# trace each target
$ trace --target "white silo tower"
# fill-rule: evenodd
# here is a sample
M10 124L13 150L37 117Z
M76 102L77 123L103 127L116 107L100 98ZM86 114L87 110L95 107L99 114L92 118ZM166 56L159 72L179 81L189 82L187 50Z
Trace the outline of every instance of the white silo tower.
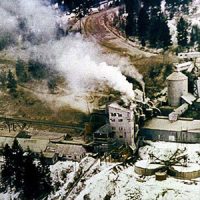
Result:
M188 92L188 77L183 74L182 72L176 71L175 71L167 77L168 96L168 104L171 106L179 106L180 104L181 97L182 95L186 95Z

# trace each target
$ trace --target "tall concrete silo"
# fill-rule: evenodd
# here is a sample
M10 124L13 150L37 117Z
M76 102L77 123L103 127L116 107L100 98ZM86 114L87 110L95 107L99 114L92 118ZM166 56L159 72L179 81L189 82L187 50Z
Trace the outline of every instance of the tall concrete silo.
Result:
M188 92L188 77L183 74L182 72L176 71L175 71L167 77L168 96L168 104L171 106L179 106L180 104L180 100L182 95L186 95Z

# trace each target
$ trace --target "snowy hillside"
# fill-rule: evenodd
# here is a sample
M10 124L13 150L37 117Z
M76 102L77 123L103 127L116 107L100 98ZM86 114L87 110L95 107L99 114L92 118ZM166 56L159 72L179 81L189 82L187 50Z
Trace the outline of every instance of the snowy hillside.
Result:
M188 22L190 26L189 30L187 31L191 32L191 27L195 25L197 25L200 29L200 0L193 0L192 3L189 4L189 15L185 14L184 14L181 12L177 12L173 18L169 20L168 21L168 25L170 29L170 33L172 37L172 41L173 45L177 45L177 24L180 17L183 16ZM165 7L165 0L163 0L161 4L161 8L162 12L166 12Z
M155 175L151 176L141 176L135 173L133 164L128 164L124 166L117 163L111 163L93 159L95 158L87 157L79 164L71 161L59 162L51 167L52 175L54 181L54 185L58 184L58 189L53 195L49 196L49 200L54 199L72 199L81 200L85 199L98 200L110 199L115 200L126 200L131 199L140 200L156 200L154 199L163 200L174 200L172 199L180 200L197 199L200 195L200 178L192 180L181 180L170 176L169 175L165 181L155 181ZM141 159L150 160L149 154L153 153L153 154L161 159L165 160L172 156L177 149L184 151L184 154L188 154L188 165L193 166L200 166L200 144L183 144L160 142L151 142L149 141L146 146L140 148L139 153ZM81 169L83 173L79 173Z

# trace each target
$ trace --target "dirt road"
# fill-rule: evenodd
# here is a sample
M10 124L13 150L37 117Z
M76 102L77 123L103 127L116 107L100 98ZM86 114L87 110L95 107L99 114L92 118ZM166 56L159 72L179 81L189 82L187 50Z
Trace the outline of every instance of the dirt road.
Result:
M83 22L83 30L85 35L99 43L100 45L106 48L113 53L117 53L121 55L134 57L138 59L138 58L155 56L155 54L147 52L141 50L137 47L133 46L136 45L132 42L121 36L115 32L113 28L109 26L107 22L111 20L113 20L112 19L117 8L113 8L113 9L106 10L89 16L84 19Z

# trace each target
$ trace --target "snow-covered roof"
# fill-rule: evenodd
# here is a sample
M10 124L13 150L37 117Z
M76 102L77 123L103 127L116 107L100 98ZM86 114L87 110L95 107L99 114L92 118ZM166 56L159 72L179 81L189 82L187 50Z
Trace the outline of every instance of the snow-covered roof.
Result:
M55 152L59 154L59 156L72 155L81 155L85 153L86 153L86 152L85 148L81 145L77 145L65 144L55 144L54 149L55 147Z
M140 160L136 162L135 165L137 167L145 169L157 169L161 167L163 167L163 165L159 164L153 164L149 162L151 161L147 160Z
M190 93L187 94L180 97L187 103L191 105L192 105L193 101L197 100L196 99L196 97Z
M117 109L123 111L127 112L131 110L131 106L130 105L130 109L124 107L119 105L117 102L114 102L110 104L109 103L108 107Z
M174 122L169 121L168 119L160 118L154 118L146 122L143 128L144 129L150 129L168 131L183 131L196 132L200 133L200 120L181 120L181 119Z

